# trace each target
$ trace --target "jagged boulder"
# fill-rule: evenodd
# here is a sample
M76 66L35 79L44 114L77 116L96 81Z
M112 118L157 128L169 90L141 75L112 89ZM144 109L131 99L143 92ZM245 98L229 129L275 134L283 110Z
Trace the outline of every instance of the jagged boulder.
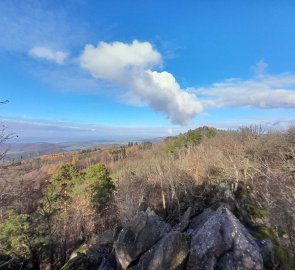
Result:
M209 208L207 208L200 214L190 220L189 228L189 232L192 233L198 231L208 219L212 216L215 211L213 209Z
M173 228L174 232L175 231L183 232L188 226L190 222L190 218L192 209L190 206L183 215L179 223L174 227Z
M265 239L257 241L257 243L260 249L260 252L262 256L264 263L265 267L268 269L273 269L277 268L274 266L276 265L274 253L274 246L271 240L269 239Z
M210 208L205 209L202 213L195 217L191 217L191 208L187 209L177 225L172 228L164 220L148 209L146 212L140 212L123 226L116 230L108 231L99 236L93 237L92 240L80 247L62 269L67 270L85 269L90 270L114 270L118 269L139 270L210 270L218 269L223 270L237 269L254 270L262 270L264 266L268 269L274 269L274 256L272 242L268 240L254 240L248 231L232 213L227 207L221 206L216 209L216 204Z
M196 227L196 230L192 233L192 237L190 250L190 254L187 265L187 270L220 269L244 269L255 270L263 269L263 260L258 246L247 230L231 212L227 208L221 207L214 212L208 211L202 218L203 222L199 222Z
M62 267L62 270L116 270L117 268L115 257L112 251L112 246L108 244L104 244L96 247L97 248L91 248L84 252L75 252L68 262Z
M158 241L171 230L171 226L165 223L160 217L156 215L152 212L146 211L148 212L140 212L132 219L126 224L120 232L116 241L114 245L116 258L118 262L122 269L126 269L130 264L139 258L142 254L148 250Z
M117 268L116 261L115 257L113 253L113 243L115 236L115 230L108 230L100 235L95 235L86 243L80 246L80 247L73 251L68 262L62 267L62 270L116 270Z
M183 234L177 231L172 231L165 236L151 249L144 254L140 259L138 263L133 267L129 270L156 270L161 269L178 270L185 269L185 261L187 256L189 252L189 241L187 237Z

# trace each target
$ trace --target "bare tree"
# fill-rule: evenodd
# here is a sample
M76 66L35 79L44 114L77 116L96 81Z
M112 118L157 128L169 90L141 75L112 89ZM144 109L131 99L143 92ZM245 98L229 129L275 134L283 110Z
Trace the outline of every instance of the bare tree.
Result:
M5 147L5 142L7 141L14 136L14 134L7 132L6 127L4 124L5 123L0 122L0 162L3 161L6 154L8 150L6 146ZM0 205L3 205L3 202L9 197L10 191L9 186L7 182L3 177L0 181ZM4 101L0 101L0 105L5 104L6 104L10 101L6 100ZM2 209L0 206L0 221L2 217Z
M4 158L6 154L8 149L4 146L4 143L13 135L6 132L6 126L2 123L1 122L0 133L0 160L1 162Z
M0 122L0 163L3 160L8 150L6 146L5 147L5 142L14 137L17 137L17 135L13 133L7 131L5 124L2 122ZM5 104L6 104L10 101L6 100L4 101L0 101L0 105Z

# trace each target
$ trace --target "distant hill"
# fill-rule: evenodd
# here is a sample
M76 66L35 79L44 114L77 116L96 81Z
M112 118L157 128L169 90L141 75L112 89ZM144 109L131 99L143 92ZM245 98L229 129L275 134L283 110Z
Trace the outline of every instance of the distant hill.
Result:
M7 151L6 158L8 160L16 160L25 159L25 160L38 157L44 155L57 153L67 151L86 149L96 147L103 148L118 145L125 144L129 142L125 140L98 140L96 141L84 141L62 142L43 142L21 143L6 143L1 146L1 151ZM138 142L149 141L154 143L159 142L163 140L163 138L154 138L146 140L144 139L137 140Z

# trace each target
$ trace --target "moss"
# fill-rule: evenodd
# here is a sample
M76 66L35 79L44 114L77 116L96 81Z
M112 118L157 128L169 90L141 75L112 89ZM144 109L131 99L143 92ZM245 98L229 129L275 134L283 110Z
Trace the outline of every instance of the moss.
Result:
M286 248L280 246L278 241L278 237L276 231L279 231L277 230L271 229L264 227L258 227L255 232L254 235L257 239L269 239L273 242L274 246L274 249L273 247L275 258L277 259L283 270L291 270L295 269L295 259L291 252L291 251Z
M270 239L272 238L267 229L264 228L262 229L262 228L258 230L260 231L255 232L255 237L259 239L267 239L265 238Z
M77 253L81 253L85 254L86 252L86 246L84 245L82 245L76 249L75 252Z
M277 257L283 268L283 269L287 270L291 270L295 269L295 260L294 255L293 257L291 253L288 249L278 246L274 246L274 253L276 257Z
M240 195L243 199L247 199L250 198L250 191L243 189L242 191L241 189Z
M274 230L266 228L267 227L257 227L255 232L254 235L257 239L269 239L275 243L277 243L277 236Z
M252 204L248 204L247 207L248 212L251 218L262 218L266 216L266 211L263 210Z
M84 265L87 261L87 256L85 254L79 253L78 254L75 258L69 260L61 269L62 270L72 270L79 269L79 267Z
M287 233L286 229L280 226L278 226L276 230L279 237L281 237L285 235Z

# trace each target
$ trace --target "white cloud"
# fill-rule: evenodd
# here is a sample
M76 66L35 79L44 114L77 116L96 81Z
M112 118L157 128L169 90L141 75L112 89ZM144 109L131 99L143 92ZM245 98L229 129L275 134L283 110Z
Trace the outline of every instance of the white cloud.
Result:
M54 62L60 65L64 64L65 59L68 57L68 53L63 51L53 51L52 49L45 47L35 46L37 47L33 47L29 52L30 55L34 57L46 59L46 60Z
M152 46L149 42L140 42L135 40L130 44L119 42L110 43L100 42L96 48L91 44L86 45L83 53L80 58L82 67L90 71L94 77L102 79L117 79L120 77L124 76L123 74L130 71L130 69L141 69L152 68L150 67L161 65L162 61L161 56Z
M265 71L267 64L261 61L256 64L255 72L256 76L254 78L246 80L238 79L227 79L222 82L216 83L209 87L197 88L191 91L197 94L201 98L204 107L209 108L236 107L250 107L267 109L268 108L295 108L295 74L287 74L289 73L274 75L268 75Z
M203 110L201 103L197 100L196 96L182 90L172 74L165 71L161 72L148 70L146 71L137 72L129 77L132 79L128 81L128 85L133 91L137 95L144 101L146 101L154 110L162 113L175 124L188 124L193 117Z
M185 91L181 88L172 74L165 71L161 72L153 71L152 68L161 67L162 63L162 58L159 52L155 50L149 42L140 42L135 40L130 44L120 42L108 43L103 42L99 43L97 47L90 45L86 45L84 50L80 57L80 63L81 67L87 70L96 78L111 81L126 88L126 93L124 97L129 96L136 96L139 101L148 105L156 111L162 113L175 124L186 124L203 109L202 104L197 100L196 96Z

